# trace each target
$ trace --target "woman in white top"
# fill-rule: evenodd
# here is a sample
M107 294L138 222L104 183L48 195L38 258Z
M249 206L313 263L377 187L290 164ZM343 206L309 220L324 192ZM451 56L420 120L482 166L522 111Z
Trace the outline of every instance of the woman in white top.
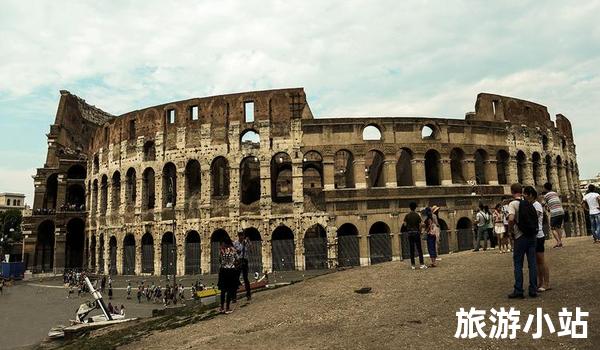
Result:
M538 200L538 194L534 187L526 186L523 192L526 200L533 203L534 208L536 209L538 220L538 231L536 237L536 258L537 274L538 282L537 280L538 292L543 292L550 289L549 286L549 269L544 256L545 247L544 246L546 238L543 229L544 210L542 205Z

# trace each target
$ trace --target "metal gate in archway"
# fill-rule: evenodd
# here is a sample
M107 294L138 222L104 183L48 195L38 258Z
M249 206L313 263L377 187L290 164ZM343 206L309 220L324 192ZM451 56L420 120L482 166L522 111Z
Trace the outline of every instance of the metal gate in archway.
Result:
M327 241L326 237L311 237L309 238L305 238L303 242L304 246L305 264L305 270L322 269L327 269Z
M390 261L392 260L391 237L388 233L375 233L369 235L370 257L371 264L376 264Z
M473 249L473 247L474 233L472 228L465 228L461 229L457 229L458 251L464 251Z
M295 270L295 244L293 239L278 239L271 242L272 246L273 271L288 271Z
M343 267L360 266L360 261L359 238L357 235L345 235L337 237L337 246L338 266Z
M128 235L125 239L123 245L123 275L135 275L135 258L136 254L135 249L135 240L132 235Z
M250 240L248 247L248 266L249 274L253 274L257 271L261 275L263 271L262 256L262 240Z
M118 274L117 273L117 249L116 242L114 245L110 243L109 250L109 261L110 265L109 270L109 274L114 275ZM111 241L112 243L112 238Z
M187 275L200 274L201 272L200 264L201 256L201 249L200 242L186 242L185 247L185 274Z

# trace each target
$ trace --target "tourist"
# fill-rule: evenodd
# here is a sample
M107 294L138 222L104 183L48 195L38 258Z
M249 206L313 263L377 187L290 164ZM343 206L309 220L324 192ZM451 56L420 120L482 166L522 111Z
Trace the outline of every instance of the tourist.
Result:
M490 249L495 249L497 245L496 234L495 236L494 229L494 225L493 216L488 205L484 205L484 210L487 215L489 219L486 223L486 226L488 238L490 242Z
M251 301L251 293L250 284L248 276L249 265L248 264L248 250L250 242L244 231L240 231L238 234L238 241L234 242L234 246L237 252L239 261L238 266L238 270L242 278L244 283L247 301Z
M563 219L564 221L564 211L561 200L558 194L552 190L552 183L545 183L543 187L544 187L544 200L548 209L550 212L550 224L552 233L556 241L554 248L563 247L562 237L564 236Z
M138 303L141 303L142 291L141 286L139 286L137 292L137 297Z
M513 292L507 298L524 298L523 283L523 260L526 254L527 258L529 273L529 297L537 297L537 270L535 253L536 247L536 237L538 230L538 222L537 213L532 203L527 201L522 198L522 186L516 183L511 186L511 191L513 198L509 205L509 232L513 235L514 243L513 258L515 283Z
M114 314L114 310L115 311L113 306L111 302L109 302L108 307L107 305L108 311L110 314Z
M479 210L476 215L477 235L474 252L479 251L480 247L480 241L484 240L483 249L485 251L487 250L488 230L490 221L491 223L491 218L489 212L490 211L486 212L484 206L481 202L479 205Z
M544 254L545 250L545 240L546 238L543 230L544 212L543 206L538 200L538 192L531 186L524 187L523 193L526 200L533 203L533 205L536 210L538 218L538 231L536 237L536 255L537 277L538 292L543 292L549 289L549 268L546 263Z
M594 243L600 243L600 195L597 193L595 185L591 184L588 187L587 191L583 198L583 203L584 207L588 210L590 219L591 227Z
M503 218L504 216L503 222L505 229L504 238L505 242L505 246L508 247L508 251L511 252L513 251L513 241L511 236L509 233L508 212L508 206L511 200L507 198L503 197L502 200L502 208Z
M220 252L220 267L218 277L218 286L221 292L220 299L220 312L228 314L232 312L230 308L230 304L233 299L239 284L238 272L236 266L237 254L236 250L233 246L233 243L229 237L225 237L221 245Z
M127 295L126 299L130 300L131 298L131 283L132 282L128 281L127 290Z
M500 253L505 253L508 249L505 238L505 232L506 232L504 224L504 215L502 211L502 206L500 203L495 206L493 213L494 233L497 238L498 245Z
M112 283L109 283L108 288L108 292L109 300L112 300L113 292Z
M414 201L409 204L410 212L404 217L404 223L406 226L406 230L408 235L411 264L411 268L415 271L415 247L417 251L419 256L420 269L426 269L427 267L424 263L423 255L420 237L420 233L422 222L421 216L415 212L417 205Z
M116 305L115 304L114 309L112 313L115 315L119 315L120 313L119 307Z
M433 208L426 208L425 213L425 220L424 225L428 251L431 261L430 267L437 267L436 262L437 255L436 244L440 234L439 226L437 222L437 218L433 214L433 210L439 210L438 206Z
M120 315L125 316L125 307L122 303L121 305L120 310Z

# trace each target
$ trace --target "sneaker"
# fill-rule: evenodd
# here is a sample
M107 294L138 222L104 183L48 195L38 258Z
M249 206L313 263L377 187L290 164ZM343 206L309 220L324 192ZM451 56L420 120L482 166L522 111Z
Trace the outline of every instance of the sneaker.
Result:
M413 265L411 265L411 269L414 270L417 268Z
M427 269L427 265L422 265L421 264L420 269Z
M232 310L227 310L223 313L228 314L230 314L234 311Z
M516 293L514 292L508 295L509 300L510 299L524 299L524 295L521 293Z

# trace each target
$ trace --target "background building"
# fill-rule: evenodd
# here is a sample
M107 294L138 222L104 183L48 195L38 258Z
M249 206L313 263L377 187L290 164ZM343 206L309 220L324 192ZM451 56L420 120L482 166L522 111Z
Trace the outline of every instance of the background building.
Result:
M410 202L416 201L420 207L439 205L442 230L440 249L443 253L473 248L473 209L482 201L493 205L509 194L509 185L515 181L539 187L549 180L561 194L567 213L567 235L585 234L575 146L570 121L559 113L553 123L545 106L527 101L487 93L478 94L474 112L467 113L464 119L417 118L314 118L302 87L197 98L150 107L116 116L106 113L66 91L62 91L55 122L49 130L47 163L36 172L33 214L26 222L25 249L33 272L60 272L64 268L86 267L114 274L173 274L215 273L218 267L218 245L223 236L245 231L252 241L250 265L252 271L326 268L341 265L365 265L399 259L407 254L407 240L399 232Z
M20 211L25 210L25 195L18 193L10 193L4 192L0 194L0 213L10 209L16 209Z

